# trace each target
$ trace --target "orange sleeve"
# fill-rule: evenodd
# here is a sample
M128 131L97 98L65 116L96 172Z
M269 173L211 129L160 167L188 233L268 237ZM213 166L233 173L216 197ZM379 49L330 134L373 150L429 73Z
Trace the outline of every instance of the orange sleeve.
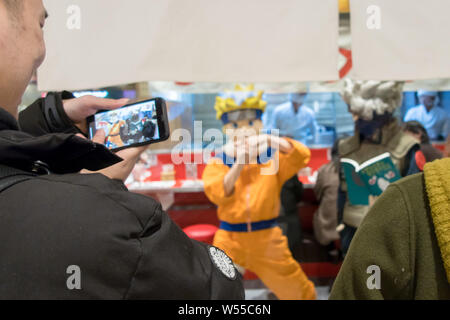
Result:
M278 152L279 156L279 169L278 173L279 179L282 184L292 177L301 169L307 166L310 160L311 156L310 150L306 146L299 142L289 138L283 138L289 141L293 148L289 153Z
M222 161L216 158L212 158L208 163L203 173L202 178L204 186L204 191L206 195L214 204L219 205L226 199L224 187L224 178L229 170L228 166L224 165Z

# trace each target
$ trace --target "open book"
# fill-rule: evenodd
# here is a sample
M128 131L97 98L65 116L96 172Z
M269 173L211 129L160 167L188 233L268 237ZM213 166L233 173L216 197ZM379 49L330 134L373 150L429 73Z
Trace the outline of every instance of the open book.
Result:
M369 195L378 196L387 188L389 184L400 179L401 177L399 172L392 160L389 153L384 153L359 164L354 160L346 158L341 158L341 166L344 173L347 185L347 193L349 200L352 205L369 205Z

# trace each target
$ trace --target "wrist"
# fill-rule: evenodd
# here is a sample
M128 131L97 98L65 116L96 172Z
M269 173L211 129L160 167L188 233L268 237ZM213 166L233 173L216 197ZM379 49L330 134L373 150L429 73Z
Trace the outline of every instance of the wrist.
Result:
M62 92L52 92L48 93L43 102L43 110L44 116L52 133L81 133L75 125L73 121L69 118L64 107L64 100L67 99L73 98L73 96L70 92L64 91Z
M246 164L242 161L237 161L233 164L232 169L233 169L237 171L239 173L241 172L245 165Z
M294 147L294 145L288 139L284 138L278 138L278 142L279 150L284 153L289 153Z

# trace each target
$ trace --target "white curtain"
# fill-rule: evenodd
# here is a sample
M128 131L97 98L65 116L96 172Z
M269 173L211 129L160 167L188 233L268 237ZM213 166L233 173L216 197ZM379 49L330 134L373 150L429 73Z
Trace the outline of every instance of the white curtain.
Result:
M351 12L351 23L353 62L352 76L359 79L394 80L414 80L444 78L450 78L450 0L351 0L350 4Z
M152 0L45 0L45 4L49 13L45 34L47 45L47 58L38 73L39 88L43 90L78 89L95 88L142 81L228 82L284 82L338 80L338 1L332 0Z

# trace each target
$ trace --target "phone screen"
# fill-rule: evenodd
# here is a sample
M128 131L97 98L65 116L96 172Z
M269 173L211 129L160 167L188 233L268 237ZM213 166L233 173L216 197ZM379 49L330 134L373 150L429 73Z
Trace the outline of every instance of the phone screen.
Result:
M160 141L162 137L160 133L162 126L158 123L162 115L158 115L157 100L150 100L143 102L134 104L118 109L99 113L93 116L89 124L89 135L92 138L98 130L103 129L106 135L105 146L111 150L123 149L131 146L149 144L153 142Z

